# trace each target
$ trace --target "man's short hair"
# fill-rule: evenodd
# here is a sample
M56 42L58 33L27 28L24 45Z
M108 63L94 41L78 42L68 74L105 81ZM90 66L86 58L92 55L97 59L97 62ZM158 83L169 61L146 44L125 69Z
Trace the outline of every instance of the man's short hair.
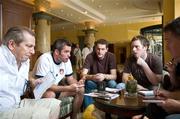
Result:
M173 20L165 26L163 30L164 32L168 32L169 31L177 37L180 37L180 17L177 18Z
M138 35L134 37L133 37L131 41L131 43L134 41L139 40L144 47L146 46L148 50L150 44L148 39L142 35Z
M68 46L70 46L71 48L72 45L68 40L64 39L59 39L55 40L55 41L51 47L51 51L54 52L55 50L56 49L60 51L62 50L65 45Z
M9 41L11 40L15 40L13 41L18 45L23 41L25 40L24 33L26 32L35 37L35 34L30 28L22 26L14 26L16 27L12 27L9 29L8 30L4 36L4 38L2 40L2 44L6 45L7 46Z
M99 44L107 45L106 46L107 49L109 44L107 40L103 39L100 39L95 42L95 47Z

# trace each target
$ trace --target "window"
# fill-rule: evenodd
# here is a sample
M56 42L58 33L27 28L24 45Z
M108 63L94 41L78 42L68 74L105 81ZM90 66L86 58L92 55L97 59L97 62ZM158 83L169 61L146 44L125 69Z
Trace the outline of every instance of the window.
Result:
M157 55L162 59L162 26L161 24L159 25L155 25L147 27L141 29L141 31L140 31L142 35L143 35L148 39L150 40L150 46L149 48L150 52Z

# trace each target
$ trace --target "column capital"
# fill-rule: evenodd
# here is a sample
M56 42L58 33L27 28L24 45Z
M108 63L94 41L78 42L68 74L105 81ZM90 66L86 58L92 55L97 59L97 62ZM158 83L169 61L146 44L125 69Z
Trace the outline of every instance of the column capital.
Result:
M94 29L84 29L86 30L82 30L86 35L90 34L94 34L98 31Z
M86 29L95 29L96 23L93 21L85 21L84 23L86 27Z
M95 38L95 32L96 34L97 30L95 30L95 27L96 23L92 21L88 21L84 22L84 23L86 27L86 29L82 30L85 34L85 37L84 44L88 45L87 46L92 48L94 46Z
M53 17L48 14L44 12L35 12L37 13L33 13L33 18L36 19L42 19L51 20L52 18Z

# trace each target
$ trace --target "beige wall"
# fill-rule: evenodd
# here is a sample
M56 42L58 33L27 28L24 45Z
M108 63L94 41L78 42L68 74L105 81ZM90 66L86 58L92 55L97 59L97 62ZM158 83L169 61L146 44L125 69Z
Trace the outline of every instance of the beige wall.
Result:
M80 35L84 35L84 33L83 32L79 30L69 29L64 29L66 30L55 31L51 31L51 43L53 43L53 41L59 38L66 38L72 42L73 43L78 43L79 42L78 39L79 34Z
M175 18L179 17L180 15L180 11L179 13L180 7L180 0L175 0Z

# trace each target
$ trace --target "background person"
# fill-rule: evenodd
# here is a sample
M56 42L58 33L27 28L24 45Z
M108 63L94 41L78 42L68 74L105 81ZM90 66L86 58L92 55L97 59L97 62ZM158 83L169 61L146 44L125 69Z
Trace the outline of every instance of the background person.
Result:
M0 83L0 118L3 119L10 119L14 118L17 119L21 118L28 119L36 119L40 118L47 119L55 119L59 117L60 107L60 101L55 99L44 99L40 100L28 99L21 100L21 98L20 98L23 94L27 86L27 81L29 81L28 75L29 71L29 57L34 54L35 40L35 34L29 29L25 27L17 26L19 27L13 27L9 29L2 40L2 43L0 47L0 76L1 74ZM30 81L31 85L35 86L36 84L42 82L39 80L32 80Z
M82 67L82 59L81 50L78 43L77 45L76 43L76 46L73 52L76 58L76 70L79 71Z
M86 57L86 56L92 52L93 52L93 48L89 46L91 45L87 44L82 50L82 64L84 64Z
M138 90L145 89L151 89L153 85L157 85L161 80L162 76L162 62L158 56L151 53L148 53L149 42L144 36L140 35L133 37L131 41L131 47L132 55L127 59L125 64L122 78L125 83L128 79L129 74L132 74L135 79L136 79L138 84Z
M84 83L80 81L81 82L77 82L77 81L73 76L73 72L71 63L69 57L70 57L71 47L71 43L68 41L64 39L57 39L52 46L51 52L48 52L41 55L38 59L33 69L33 76L36 78L42 77L46 76L49 72L52 72L55 78L55 82L43 95L44 98L60 98L70 96L74 96L73 107L73 113L72 117L75 119L77 118L77 113L78 113L82 103L83 99L84 87ZM60 85L58 85L58 83L65 77L69 85L64 85L66 86ZM83 83L83 87L82 85Z

